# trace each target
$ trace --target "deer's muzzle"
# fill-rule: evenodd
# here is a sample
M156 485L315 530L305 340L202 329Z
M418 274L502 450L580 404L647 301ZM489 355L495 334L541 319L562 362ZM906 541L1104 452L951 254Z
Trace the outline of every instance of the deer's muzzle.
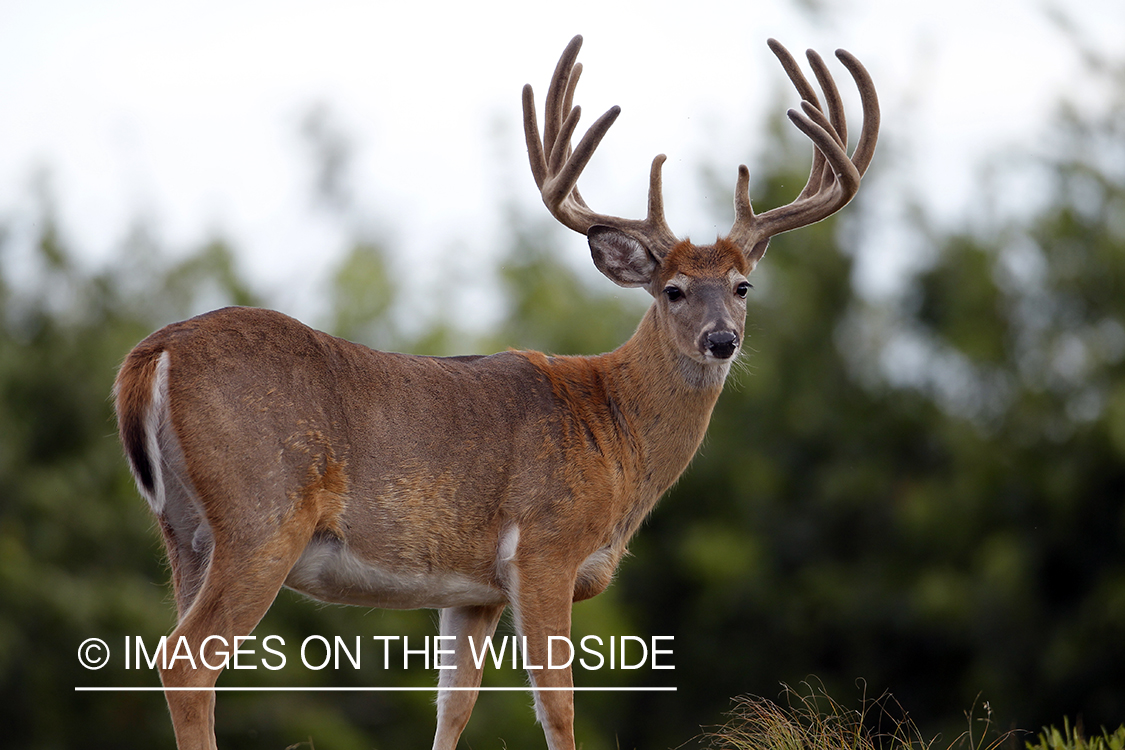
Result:
M724 330L722 331L714 331L707 334L705 338L705 343L706 351L718 359L728 359L734 355L739 346L739 335L733 331Z

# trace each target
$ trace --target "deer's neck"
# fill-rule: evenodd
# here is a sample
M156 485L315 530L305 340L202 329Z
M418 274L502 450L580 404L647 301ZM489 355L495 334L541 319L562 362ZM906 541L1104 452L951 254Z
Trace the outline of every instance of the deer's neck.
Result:
M652 503L685 471L703 439L714 407L723 387L730 364L702 364L676 350L670 338L662 331L654 307L649 310L631 339L615 351L597 358L592 363L601 370L607 397L617 406L623 417L621 426L634 450L643 473L639 479L643 495L653 495Z
M713 408L721 392L729 364L703 365L677 352L651 307L632 338L613 352L592 357L550 357L534 352L522 353L548 379L557 398L566 404L562 427L566 453L574 453L569 462L577 467L591 450L601 455L595 463L605 469L611 493L603 510L608 532L602 543L608 547L614 563L623 554L628 541L661 496L683 473L703 440ZM576 482L589 481L581 470L575 474Z

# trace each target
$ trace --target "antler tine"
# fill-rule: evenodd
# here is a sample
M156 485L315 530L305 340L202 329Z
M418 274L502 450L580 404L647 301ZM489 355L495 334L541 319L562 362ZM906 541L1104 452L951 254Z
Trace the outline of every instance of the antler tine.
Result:
M767 44L778 60L804 102L808 102L815 109L820 110L820 102L815 90L804 75L795 59L783 45L775 39L769 38ZM819 151L814 149L814 156L807 182L798 199L802 199L818 191L826 176L824 172L826 163L824 157ZM824 68L823 61L820 61L822 70ZM812 55L817 54L809 50Z
M571 72L563 100L562 110L569 112L574 109L573 101L576 88L582 73L583 67L581 63L575 63Z
M846 119L839 91L823 59L813 50L809 49L805 52L807 57L825 97L828 117L824 118L824 112L818 107L812 107L803 101L802 108L811 119L835 137L840 147L846 150L848 141ZM818 192L821 187L833 179L833 173L819 149L814 149L814 163L820 161L817 179L810 179L798 198L805 198Z
M835 54L852 76L860 93L863 116L863 123L858 144L852 156L852 160L861 176L865 173L873 157L878 138L881 116L876 89L868 71L855 56L843 49L838 49Z
M548 90L544 108L543 136L540 140L532 87L526 84L523 91L524 127L531 169L545 204L554 216L567 227L584 234L595 225L610 226L626 232L638 240L656 257L662 257L678 241L664 220L660 167L666 158L661 154L654 159L650 173L647 217L641 221L592 212L577 190L577 180L610 127L621 112L618 106L611 107L590 127L574 148L570 146L582 109L572 104L582 66L575 61L583 39L577 35L567 45L557 65Z
M815 90L804 75L795 59L783 45L775 39L771 38L767 40L767 44L777 58L796 89L803 99L813 104L819 110L820 104Z
M549 209L554 205L561 205L571 194L581 173L589 161L600 142L620 113L620 107L614 106L600 117L589 129L558 170L551 175L548 183L542 190L544 201L550 200ZM570 151L569 145L556 144L556 148L562 149L564 153ZM571 125L571 131L577 124L577 117ZM575 230L584 233L588 227Z
M524 118L525 141L528 149L530 167L537 186L541 190L546 180L547 167L540 138L533 92L531 85L526 83L522 91L522 103Z
M810 49L807 56L826 99L828 112L824 113L814 90L784 46L772 39L767 42L802 98L802 112L790 109L787 114L793 122L814 144L814 157L808 180L800 195L791 203L755 216L749 200L749 173L745 166L740 166L735 192L736 217L729 238L741 246L748 259L755 264L764 255L769 237L820 221L846 205L858 191L861 176L866 170L874 153L879 125L879 108L874 86L867 72L855 57L839 49L836 55L850 72L860 92L864 117L860 140L853 157L847 155L847 126L839 91L822 58Z
M812 164L806 184L796 200L802 200L818 192L834 179L834 174L824 154L820 149L814 148ZM829 120L822 111L807 101L801 101L801 107L808 119L827 132L835 136L834 130ZM790 109L787 113L791 119L796 113ZM839 142L837 137L837 146Z
M569 92L573 97L573 89L570 84L575 63L582 41L581 36L576 36L568 43L557 64L547 91L544 114L544 145L550 155L553 151L553 144L558 144L558 137L564 118L564 106Z
M570 157L572 152L571 145L571 139L576 128L581 115L581 107L572 107L567 117L563 122L556 139L551 149L548 165L550 172L556 175Z
M847 148L847 126L841 97L838 89L822 57L811 49L805 52L820 86L825 96L828 117L831 124L828 130L837 136L837 141L842 147Z
M552 156L560 127L562 108L570 109L574 90L581 70L581 66L573 73L576 58L582 42L581 36L576 36L568 43L557 64L549 86L544 112L544 138L540 138L533 92L530 84L525 85L522 92L525 132L532 172L538 187L542 188L549 175L548 159ZM560 89L564 94L559 96Z

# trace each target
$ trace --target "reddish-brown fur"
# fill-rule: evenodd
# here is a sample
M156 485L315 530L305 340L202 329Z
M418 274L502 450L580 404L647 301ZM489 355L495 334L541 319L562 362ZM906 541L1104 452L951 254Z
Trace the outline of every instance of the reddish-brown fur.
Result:
M714 245L696 246L686 240L679 242L672 247L662 261L659 279L661 286L679 272L691 277L706 277L716 273L716 269L733 269L743 276L748 276L752 269L749 260L740 248L725 238L718 238Z

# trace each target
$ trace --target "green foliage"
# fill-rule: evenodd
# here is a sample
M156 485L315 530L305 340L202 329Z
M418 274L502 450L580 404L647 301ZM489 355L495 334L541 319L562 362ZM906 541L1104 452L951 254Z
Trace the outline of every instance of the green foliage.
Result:
M332 282L330 329L334 334L355 341L361 341L377 346L389 347L388 332L389 314L395 299L395 286L381 247L374 243L361 242L355 244L335 272Z
M1096 735L1090 738L1085 737L1080 728L1071 727L1069 720L1065 720L1062 732L1056 727L1045 727L1039 734L1036 742L1029 741L1025 743L1027 750L1125 750L1125 724L1112 733L1103 728L1101 735Z
M122 289L122 267L91 273L80 268L49 205L38 222L40 230L30 275L16 289L0 274L0 414L0 602L0 707L7 743L22 747L118 746L124 731L169 742L170 734L161 713L132 695L113 702L75 694L72 687L87 683L91 674L78 667L74 653L85 637L100 636L117 645L121 633L165 633L173 622L167 594L160 584L166 577L149 513L137 499L115 439L109 395L116 369L125 352L151 330L155 320L185 316L201 289L222 289L243 302L254 299L235 277L229 251L222 243L212 243L190 258L141 280L135 271L131 278L144 286L143 294ZM130 675L112 666L98 677L127 685ZM127 253L119 262L130 266ZM90 734L93 725L105 731Z
M618 295L597 291L581 281L568 264L562 261L557 229L547 219L532 221L517 215L509 215L511 237L501 267L501 282L509 306L504 322L485 345L486 349L514 348L542 350L554 354L588 354L609 351L626 341L639 321L647 296L637 290L618 290Z
M1125 710L1125 462L1121 447L1125 360L1125 288L1118 282L1125 267L1125 161L1075 159L1078 149L1036 167L1051 177L1052 192L1036 215L1012 221L998 214L982 232L953 234L918 225L932 246L934 263L906 283L900 299L879 303L856 296L849 257L837 249L831 222L776 239L756 277L748 324L748 355L720 401L702 452L638 537L616 583L642 631L674 634L677 646L677 682L693 686L653 711L650 697L633 698L621 715L644 717L618 732L625 745L650 746L683 730L730 694L766 694L779 681L794 683L815 672L837 693L858 677L895 693L928 735L954 736L960 709L981 695L1007 724L1033 726L1060 712L1115 724ZM786 201L795 177L778 174L754 199L765 207ZM1084 134L1100 138L1120 127L1120 108L1111 108L1102 124L1085 122ZM1075 175L1095 174L1093 200L1074 188Z

